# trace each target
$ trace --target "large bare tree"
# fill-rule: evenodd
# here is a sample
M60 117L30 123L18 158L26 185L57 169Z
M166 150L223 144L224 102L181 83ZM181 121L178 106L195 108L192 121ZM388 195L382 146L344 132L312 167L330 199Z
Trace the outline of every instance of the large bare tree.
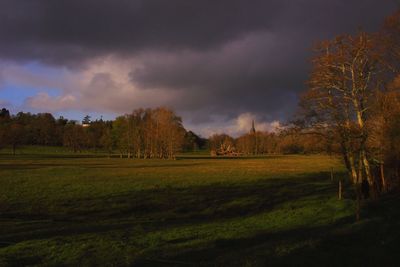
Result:
M308 128L320 133L331 139L335 139L340 145L344 161L352 181L359 190L364 181L368 182L370 192L376 193L376 182L371 169L371 165L367 143L369 136L367 122L372 109L377 91L382 89L383 74L385 70L385 65L382 56L381 46L376 35L361 32L356 35L342 35L330 41L321 42L316 51L316 55L312 61L313 67L308 84L309 88L302 98L302 105Z

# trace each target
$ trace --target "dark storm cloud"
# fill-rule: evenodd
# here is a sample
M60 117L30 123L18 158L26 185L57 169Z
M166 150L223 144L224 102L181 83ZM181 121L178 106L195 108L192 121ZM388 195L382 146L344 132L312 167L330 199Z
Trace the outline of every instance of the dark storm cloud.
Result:
M250 5L246 1L236 0L222 1L206 0L198 1L176 0L169 1L161 0L63 0L59 1L49 0L33 0L29 1L7 0L2 0L0 15L1 56L16 58L35 58L56 63L68 62L72 59L76 60L104 53L133 53L145 49L207 49L218 45L248 32L265 29L282 7L277 0L272 1L254 0Z
M209 119L209 113L222 113L231 118L248 111L264 115L266 119L285 118L288 111L294 110L297 93L303 89L309 67L308 60L313 45L318 41L341 33L354 32L358 29L373 30L380 26L384 17L394 11L397 5L395 0L269 0L204 0L200 1L178 0L85 0L56 1L52 0L0 0L0 60L25 61L36 60L40 62L74 68L99 56L111 55L122 58L131 58L135 65L128 71L131 82L141 90L165 90L180 91L182 97L169 104L184 112L193 114L192 121L203 121ZM108 80L112 77L102 73Z
M198 1L176 0L56 0L1 0L0 19L0 35L2 39L0 52L2 57L59 61L84 58L103 53L115 53L122 52L131 53L144 49L209 49L246 35L250 32L268 30L275 31L286 28L300 29L308 26L320 32L351 28L358 25L369 27L375 24L395 6L394 1L352 0L327 1L307 0L254 0L250 1L240 0L206 0Z
M272 111L279 113L285 104L293 105L295 101L291 91L302 87L302 82L298 81L303 78L304 72L301 65L304 61L304 54L296 53L289 42L277 40L275 34L264 33L266 34L254 34L236 42L231 43L215 51L201 52L185 52L171 55L170 53L146 55L140 58L143 66L130 73L132 82L139 85L142 89L163 88L171 90L183 90L187 93L183 99L177 103L178 108L185 109L201 108L206 103L207 107L215 112L223 111L227 113L232 110L236 113L249 111L258 112L267 111L272 115Z
M184 100L177 103L178 108L189 109L201 108L205 102L209 112L222 112L230 117L235 117L238 113L249 111L258 114L265 114L266 119L286 119L295 108L297 100L296 96L302 90L309 71L309 58L315 43L325 38L331 38L337 34L354 32L360 29L373 30L379 28L384 17L396 8L394 2L383 5L376 1L300 1L282 3L285 8L279 8L281 13L275 14L268 27L263 30L254 31L239 39L233 40L228 40L217 49L202 51L160 54L147 56L141 61L142 67L130 73L132 81L142 88L166 88L172 90L185 90L189 92Z

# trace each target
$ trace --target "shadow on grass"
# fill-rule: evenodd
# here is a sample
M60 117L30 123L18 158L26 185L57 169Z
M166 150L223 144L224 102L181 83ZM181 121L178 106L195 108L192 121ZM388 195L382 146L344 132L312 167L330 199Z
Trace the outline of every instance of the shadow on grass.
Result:
M136 228L146 233L188 225L224 222L231 219L249 217L272 211L280 206L306 197L327 200L336 194L336 184L331 183L327 173L314 173L314 174L278 179L262 179L257 181L226 184L215 184L204 186L155 188L150 190L137 191L100 198L82 198L66 202L54 203L56 212L47 210L45 205L40 212L24 212L10 209L0 213L0 223L19 224L13 228L0 230L1 246L5 247L22 241L77 236L84 234L100 234L118 231L131 231ZM376 203L367 204L364 221L355 224L352 216L343 218L327 225L319 226L303 226L288 230L259 232L245 238L215 239L204 247L175 250L177 245L192 240L184 237L167 241L172 247L160 247L144 253L132 264L139 266L177 266L181 265L202 266L326 266L392 266L398 249L400 213L400 196L394 195Z
M171 257L160 258L156 253L145 255L137 261L137 266L166 266L173 263L177 263L177 265L204 266L254 266L276 266L303 266L302 261L298 261L293 265L282 265L282 263L286 263L282 257L291 257L289 252L279 252L279 248L286 244L295 244L312 239L318 240L327 237L332 230L347 224L351 222L351 218L344 218L331 225L314 227L302 227L285 231L261 232L253 236L244 238L218 239L211 243L205 248L177 253L169 252L175 256ZM279 254L285 254L284 256Z
M161 229L175 226L217 221L256 215L273 210L277 206L309 196L323 199L330 198L335 191L335 186L328 181L326 172L304 176L299 176L282 179L269 179L231 184L221 183L204 186L178 187L165 187L131 192L99 198L79 198L72 200L61 200L55 203L35 203L35 210L21 210L16 206L3 207L0 217L1 220L16 221L22 221L27 224L26 232L19 228L18 232L0 231L0 241L17 242L32 239L64 235L70 235L118 230L138 225L147 230ZM30 225L29 221L37 221ZM45 205L51 205L51 208Z
M170 251L173 256L161 258L155 252L145 255L137 261L137 266L268 266L398 266L400 234L398 230L400 226L400 194L396 193L385 197L378 202L367 203L364 209L363 219L359 222L354 222L353 216L345 217L329 225L310 227L306 226L284 231L268 232L262 232L250 237L234 239L219 239L210 244L205 248L174 253Z

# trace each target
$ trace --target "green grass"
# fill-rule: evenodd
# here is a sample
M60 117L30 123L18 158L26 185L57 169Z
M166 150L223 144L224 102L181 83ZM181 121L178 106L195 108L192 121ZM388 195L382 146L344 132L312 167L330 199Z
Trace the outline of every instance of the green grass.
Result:
M397 252L399 212L394 203L400 202L397 196L391 196L379 203L373 203L365 207L362 222L354 222L354 204L351 198L351 188L346 188L346 198L340 202L336 198L336 184L330 181L329 171L334 168L336 178L344 176L344 170L339 160L324 156L279 156L236 158L211 158L204 155L183 155L177 160L138 160L101 157L97 155L81 154L77 156L67 153L47 151L41 155L35 147L32 153L21 153L14 157L0 153L0 266L186 266L212 266L327 265L362 266L384 263L391 265Z

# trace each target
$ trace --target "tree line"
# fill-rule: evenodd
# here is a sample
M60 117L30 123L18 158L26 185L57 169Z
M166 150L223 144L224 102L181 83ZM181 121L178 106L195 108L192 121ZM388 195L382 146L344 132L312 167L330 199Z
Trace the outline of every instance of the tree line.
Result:
M11 147L14 154L18 147L26 145L53 146L63 146L76 153L86 150L106 152L110 154L118 153L120 157L137 158L173 158L178 151L194 151L202 149L233 151L243 155L271 154L319 153L326 150L324 140L315 136L304 136L287 129L275 132L266 132L258 131L235 138L225 134L215 134L206 139L199 136L191 131L186 131L182 124L182 120L171 110L166 108L144 109L138 109L129 114L122 115L113 120L105 120L101 119L92 121L88 115L80 123L75 120L69 120L63 117L55 118L51 113L41 113L35 114L20 112L13 115L4 107L0 112L0 148Z
M171 110L166 108L144 109L138 109L129 114L122 115L113 120L105 120L101 119L92 121L88 115L80 123L75 120L69 120L63 117L55 118L51 113L41 113L35 114L20 112L13 115L4 107L0 112L0 148L11 147L14 154L18 147L26 145L53 146L63 146L74 152L81 152L85 150L108 152L109 154L118 153L120 157L137 158L170 158L180 151L194 151L202 149L233 151L243 155L272 154L293 154L320 153L326 151L327 144L324 139L314 135L305 136L289 129L283 129L276 132L257 131L234 138L226 134L214 134L207 139L199 136L191 131L186 131L182 124L182 120Z
M332 149L330 148L331 144L329 141L316 134L305 135L291 128L282 128L273 132L263 131L256 131L253 133L247 133L235 138L226 134L215 134L209 137L209 146L211 154L215 156L220 155L236 155L240 156L253 155L280 154L310 154L330 152Z
M43 113L35 114L20 112L14 115L4 108L0 112L0 148L11 147L14 154L17 148L24 145L57 146L63 146L74 152L81 152L89 149L93 151L105 151L111 154L117 151L120 157L137 158L174 158L178 151L189 150L195 150L203 148L206 144L205 140L191 131L186 131L182 124L181 118L168 108L161 107L153 109L138 109L129 114L125 114L111 121L97 120L91 121L89 116L85 117L81 124L74 120L69 120L62 117L55 119L51 113Z

